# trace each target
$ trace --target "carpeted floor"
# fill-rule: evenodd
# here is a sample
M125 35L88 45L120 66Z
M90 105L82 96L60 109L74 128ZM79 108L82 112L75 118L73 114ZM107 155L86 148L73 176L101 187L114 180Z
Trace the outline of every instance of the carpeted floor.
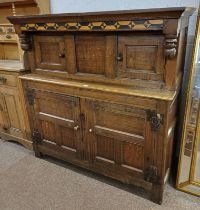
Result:
M200 199L196 197L178 191L169 185L167 185L164 195L164 200L162 206L153 203L147 199L147 195L140 189L124 185L116 181L100 176L94 174L85 170L80 169L71 165L49 158L39 159L34 157L33 153L27 150L21 146L15 143L7 142L0 140L0 210L162 210L200 210Z

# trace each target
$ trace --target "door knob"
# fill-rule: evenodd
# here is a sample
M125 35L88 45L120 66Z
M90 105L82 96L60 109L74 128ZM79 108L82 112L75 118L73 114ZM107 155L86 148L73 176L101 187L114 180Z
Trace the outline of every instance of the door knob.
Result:
M5 126L3 126L3 129L6 131L8 131L8 128Z
M116 58L118 62L119 61L122 61L123 59L123 55L120 53L119 53Z
M78 125L74 127L75 132L76 131L80 128L79 127Z
M90 128L89 131L91 134L93 132L92 128Z
M65 58L65 53L61 52L59 54L60 59L61 58Z
M13 37L11 35L7 34L6 37L7 39L11 39Z

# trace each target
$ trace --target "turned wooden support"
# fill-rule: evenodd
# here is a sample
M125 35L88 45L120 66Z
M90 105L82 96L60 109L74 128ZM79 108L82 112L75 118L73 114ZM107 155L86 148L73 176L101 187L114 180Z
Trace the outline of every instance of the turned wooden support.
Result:
M22 50L27 51L29 51L31 48L31 41L30 36L29 36L26 34L20 34L19 36L19 40Z
M19 41L21 48L24 52L22 53L24 68L26 70L30 70L29 60L28 56L29 58L28 54L30 53L28 53L31 49L32 45L31 44L31 39L29 35L25 34L20 34L19 37Z
M177 37L172 37L170 38L166 38L165 43L165 56L170 59L174 59L172 58L176 57L177 51Z

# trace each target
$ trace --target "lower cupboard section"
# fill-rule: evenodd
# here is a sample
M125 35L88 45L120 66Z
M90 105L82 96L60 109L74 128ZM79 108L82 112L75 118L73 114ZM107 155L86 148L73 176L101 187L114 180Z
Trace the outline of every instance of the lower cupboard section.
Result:
M27 107L32 130L32 135L33 145L36 156L43 154L47 154L83 167L104 175L117 179L124 182L138 185L152 191L154 185L161 189L164 183L161 178L163 169L157 166L157 162L163 158L162 154L162 143L163 138L157 138L162 134L164 125L162 121L163 115L155 113L158 110L144 109L142 105L132 106L123 104L106 102L101 100L93 99L89 99L57 93L45 90L33 88L26 88L27 102ZM151 199L158 203L161 201L162 193L159 196ZM151 123L157 120L157 127ZM158 149L161 153L157 153Z

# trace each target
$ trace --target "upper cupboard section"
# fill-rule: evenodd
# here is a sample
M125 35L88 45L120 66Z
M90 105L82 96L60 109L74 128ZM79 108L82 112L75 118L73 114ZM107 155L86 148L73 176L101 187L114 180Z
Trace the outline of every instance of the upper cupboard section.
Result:
M165 79L165 63L164 48L165 40L163 35L152 35L148 36L140 35L110 35L94 34L90 34L65 35L61 36L44 36L34 35L34 47L33 51L34 61L33 70L37 73L75 79L91 81L95 80L95 81L119 84L134 85L141 84L163 86Z
M194 12L194 8L158 8L160 9L116 11L76 13L30 16L16 16L8 17L9 21L15 26L15 30L19 36L22 49L28 54L31 71L36 73L77 80L92 81L110 84L127 85L134 87L154 88L158 89L177 90L181 83L182 74L184 67L184 58L189 19L190 15Z

